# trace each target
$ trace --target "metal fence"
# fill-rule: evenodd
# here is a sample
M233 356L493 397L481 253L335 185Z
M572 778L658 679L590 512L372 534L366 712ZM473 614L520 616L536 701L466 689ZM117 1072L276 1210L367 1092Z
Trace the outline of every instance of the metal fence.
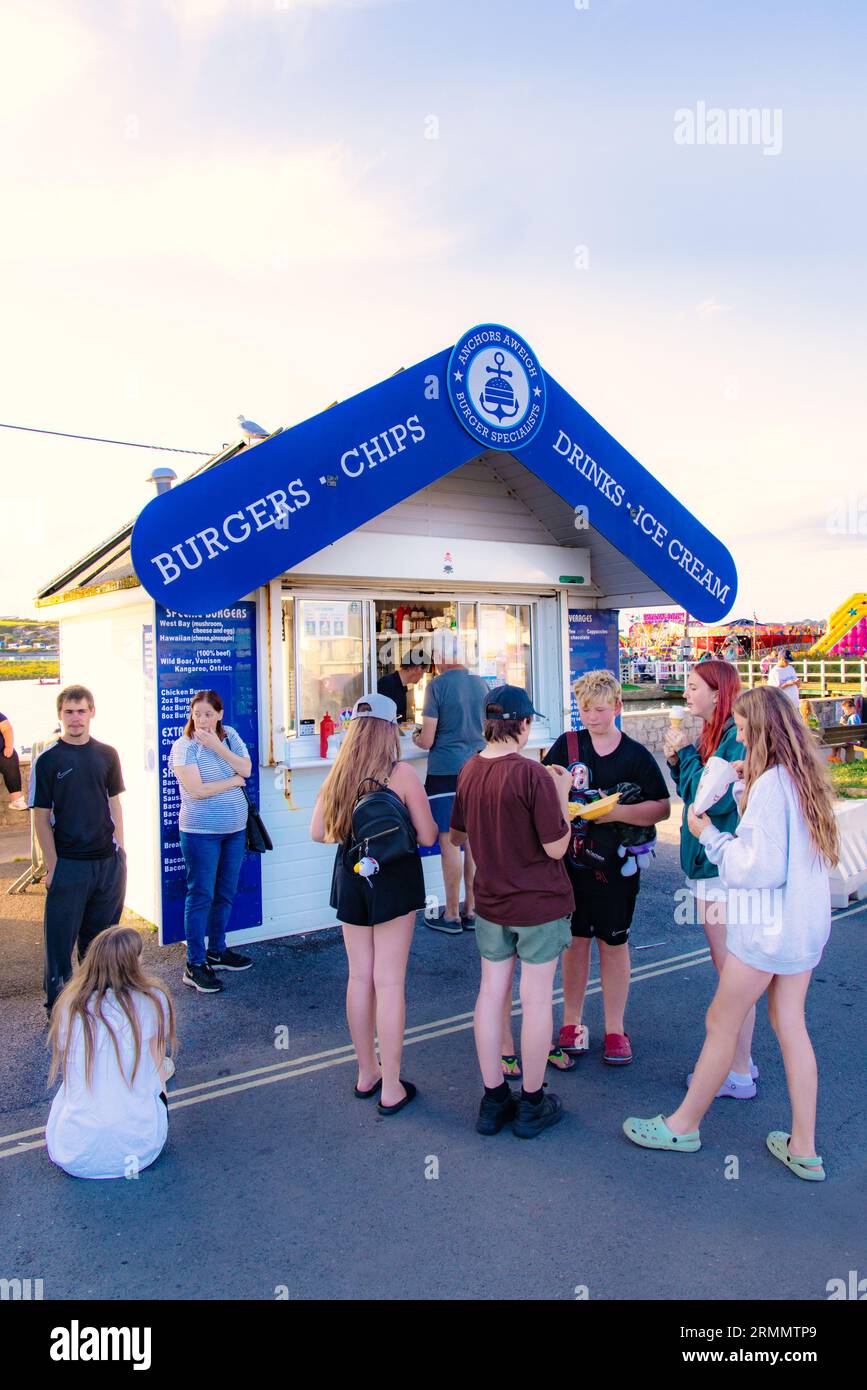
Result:
M843 687L867 695L867 660L861 659L797 657L791 663L801 680L802 688L823 695ZM694 661L665 661L621 659L620 683L628 685L656 684L666 686L683 685L689 670L698 663ZM735 663L743 685L749 688L766 683L767 679L759 660L741 659Z

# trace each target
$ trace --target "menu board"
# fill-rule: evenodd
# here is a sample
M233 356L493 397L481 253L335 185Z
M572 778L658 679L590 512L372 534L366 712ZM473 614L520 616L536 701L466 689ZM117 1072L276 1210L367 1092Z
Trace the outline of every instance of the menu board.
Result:
M568 613L569 652L572 728L577 731L583 727L574 693L574 684L579 677L589 671L603 669L611 672L619 681L619 611L611 609L586 610L569 608ZM621 722L618 716L617 723L619 728Z
M245 786L252 800L258 805L258 741L255 603L240 602L227 609L201 616L183 615L156 605L155 637L157 718L161 788L160 809L162 944L183 940L186 870L180 846L178 822L180 807L179 785L169 763L172 745L185 731L192 696L201 689L213 689L224 702L223 723L233 727L247 746L252 762L252 773ZM247 852L244 859L228 930L234 932L262 924L261 856Z

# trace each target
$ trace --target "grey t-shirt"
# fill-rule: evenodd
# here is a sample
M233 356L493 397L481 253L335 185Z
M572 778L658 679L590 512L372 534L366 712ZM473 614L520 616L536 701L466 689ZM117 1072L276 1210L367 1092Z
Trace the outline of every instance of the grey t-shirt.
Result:
M484 747L483 727L484 711L490 690L485 681L462 667L446 671L431 682L426 691L422 715L438 719L435 740L428 757L428 773L436 776L457 774L469 758Z

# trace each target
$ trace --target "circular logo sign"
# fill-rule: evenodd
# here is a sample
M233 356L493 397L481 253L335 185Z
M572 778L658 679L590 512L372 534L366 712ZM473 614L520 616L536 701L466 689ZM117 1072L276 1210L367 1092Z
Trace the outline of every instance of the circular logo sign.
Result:
M481 324L463 334L452 350L447 371L448 390L451 403L461 423L472 437L484 447L507 450L529 442L537 433L544 418L546 402L546 384L544 374L534 354L525 340L508 328L495 324Z

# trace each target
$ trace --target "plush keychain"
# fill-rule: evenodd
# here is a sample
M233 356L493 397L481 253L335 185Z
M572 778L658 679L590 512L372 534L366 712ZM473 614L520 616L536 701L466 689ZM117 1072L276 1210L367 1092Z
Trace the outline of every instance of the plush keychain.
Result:
M379 862L368 856L363 856L354 866L354 872L368 880L379 872Z
M618 848L618 855L626 861L621 868L621 875L627 877L634 875L640 867L645 867L656 854L650 842L639 845L631 845L621 844Z
M620 871L622 876L627 877L633 876L641 868L648 866L655 853L653 846L657 834L655 826L635 826L622 823L616 826L621 843L618 847L618 854L624 861ZM635 804L646 799L640 787L633 783L621 783L612 789L620 792L620 804L624 805Z

